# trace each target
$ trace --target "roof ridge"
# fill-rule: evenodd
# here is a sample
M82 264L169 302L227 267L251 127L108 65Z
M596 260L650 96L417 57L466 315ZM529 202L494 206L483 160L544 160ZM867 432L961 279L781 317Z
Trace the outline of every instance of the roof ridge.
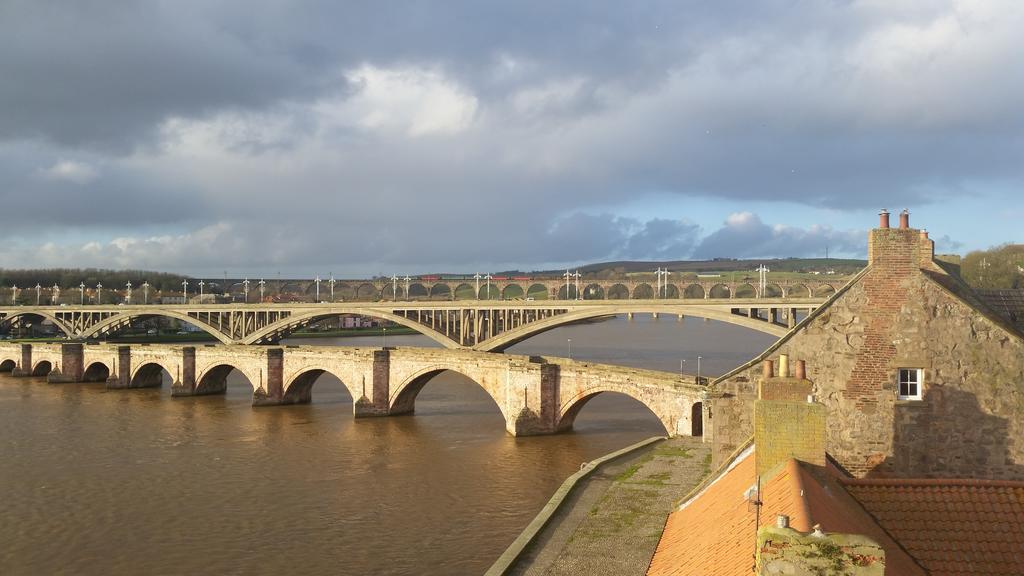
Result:
M852 478L836 477L841 484L849 486L914 486L918 487L937 486L957 486L996 487L1024 488L1024 481L961 478Z

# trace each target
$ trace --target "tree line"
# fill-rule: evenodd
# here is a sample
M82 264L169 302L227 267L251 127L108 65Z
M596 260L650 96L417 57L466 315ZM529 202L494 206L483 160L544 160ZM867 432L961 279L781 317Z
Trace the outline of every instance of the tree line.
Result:
M972 287L986 289L1024 289L1024 244L1005 244L990 249L971 252L964 257L961 263L961 275Z

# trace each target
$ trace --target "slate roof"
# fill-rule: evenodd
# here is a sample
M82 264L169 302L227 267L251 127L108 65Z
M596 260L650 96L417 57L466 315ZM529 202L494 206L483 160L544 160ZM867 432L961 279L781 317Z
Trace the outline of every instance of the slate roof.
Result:
M975 291L981 300L992 310L1015 325L1020 328L1024 327L1024 290L988 290L976 289Z
M756 537L757 507L746 497L756 485L755 459L753 448L740 455L728 468L671 514L648 571L652 576L750 576L753 572ZM790 460L783 468L768 478L761 487L760 526L771 525L779 514L789 515L791 528L807 532L817 523L827 532L863 534L875 540L886 550L887 574L903 576L924 575L924 571L836 481L835 476L841 472Z
M844 479L839 481L888 532L934 576L986 575L993 576L1024 576L1024 482L970 480Z

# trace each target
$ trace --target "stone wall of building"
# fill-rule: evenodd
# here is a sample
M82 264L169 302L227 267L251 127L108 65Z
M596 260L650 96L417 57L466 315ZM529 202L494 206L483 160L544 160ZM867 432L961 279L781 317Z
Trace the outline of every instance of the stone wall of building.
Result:
M758 359L715 382L710 421L718 464L752 435L752 396L761 377L758 360L783 354L807 361L808 378L814 383L814 394L828 409L828 452L856 476L952 477L1024 479L1024 336L977 305L968 288L931 261L931 242L918 229L874 229L869 240L871 265L834 298L832 303L820 309ZM896 392L898 368L923 368L922 400L899 400Z

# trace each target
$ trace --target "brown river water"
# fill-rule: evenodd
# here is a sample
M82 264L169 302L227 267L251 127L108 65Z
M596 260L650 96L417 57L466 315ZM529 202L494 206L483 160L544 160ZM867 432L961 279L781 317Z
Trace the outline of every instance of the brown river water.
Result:
M584 407L573 432L554 436L522 438L508 437L498 407L477 385L460 375L446 371L426 385L411 416L353 420L350 396L339 382L326 374L314 385L312 405L251 408L251 385L235 372L225 396L171 399L166 381L163 389L109 391L97 384L47 385L44 379L0 377L0 575L88 574L384 574L471 575L483 573L542 507L557 487L584 462L664 431L656 418L639 403L623 395L601 394ZM700 354L703 375L720 374L752 357L773 342L773 337L723 323L643 317L559 328L514 346L509 353L567 356L571 338L572 358L673 371L686 359L686 371L693 374ZM292 344L382 345L381 337L295 340ZM388 346L432 346L432 341L422 336L388 336Z

